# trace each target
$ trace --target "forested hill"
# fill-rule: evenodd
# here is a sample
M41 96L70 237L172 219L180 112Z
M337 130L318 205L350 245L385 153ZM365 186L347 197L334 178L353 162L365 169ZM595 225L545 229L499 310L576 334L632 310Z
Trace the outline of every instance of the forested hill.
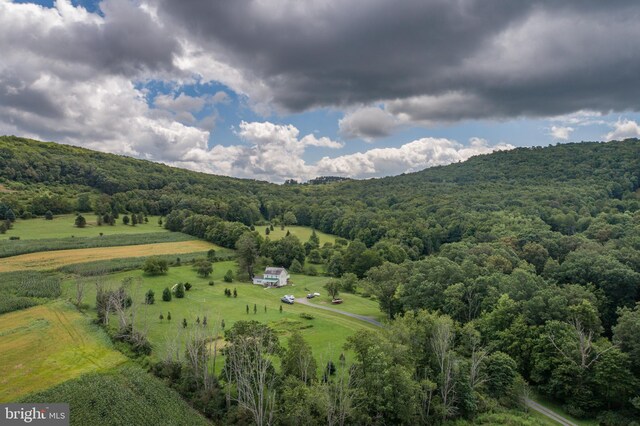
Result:
M249 188L262 189L270 183L239 179L223 176L218 176L186 170L148 161L49 142L43 142L11 136L0 136L0 176L6 179L29 183L79 184L92 187L109 194L137 189L158 189L172 186L178 189L187 185L204 185L211 186L210 191L243 191Z
M596 417L606 425L626 425L640 417L640 224L640 141L566 144L543 148L523 148L476 157L460 163L389 178L307 185L281 185L202 174L138 160L69 147L5 136L0 139L0 220L0 230L17 217L74 212L99 215L104 224L129 213L162 215L164 226L237 250L239 262L252 263L259 254L262 263L305 268L322 263L322 270L334 277L341 291L360 290L374 296L390 321L390 335L370 339L398 370L390 370L389 381L406 376L408 385L392 393L408 407L389 410L388 423L398 423L393 415L418 411L419 402L411 400L426 382L442 396L451 383L431 349L436 330L448 330L446 358L454 367L456 398L442 400L435 411L470 418L493 405L486 395L512 407L519 399L515 377L522 377L542 394L562 404L573 416ZM293 234L274 242L268 238L269 227L258 233L252 225L304 225L346 238L320 246L318 238L300 242ZM487 353L487 367L503 379L483 385L470 384L471 370ZM365 401L377 401L382 392L364 387ZM366 416L378 416L378 404L363 405Z

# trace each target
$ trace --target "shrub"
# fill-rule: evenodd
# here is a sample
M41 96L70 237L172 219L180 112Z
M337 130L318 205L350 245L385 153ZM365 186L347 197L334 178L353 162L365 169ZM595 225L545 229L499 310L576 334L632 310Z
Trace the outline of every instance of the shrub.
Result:
M292 263L291 262L290 271L293 273L302 273L303 271L303 267L299 260L298 259L294 259Z
M150 257L146 259L146 260L143 266L143 270L146 274L151 275L159 275L166 274L168 270L168 263L166 260L155 257Z
M307 320L313 320L315 317L312 315L304 312L299 314L300 317Z
M75 222L75 226L81 228L85 227L86 225L86 220L82 215L78 214L76 217Z
M163 290L162 300L166 302L167 302L171 301L172 297L171 292L168 287ZM170 320L170 315L169 313L168 319Z
M11 236L10 235L9 240L17 241L15 240L20 240L20 237L18 236Z
M211 279L208 283L209 286L214 286L214 281L212 280Z
M205 278L209 276L213 271L212 263L208 260L202 259L203 260L199 260L195 263L194 264L194 268L199 276Z
M234 275L232 270L228 270L225 275L224 277L224 281L227 282L233 282Z
M185 290L188 291L192 288L192 284L188 282L186 282L184 286L185 286Z
M149 289L145 296L145 304L152 305L150 304L154 304L155 300L155 294L153 290Z
M178 298L184 298L185 292L185 287L183 283L178 283L175 289L175 297Z

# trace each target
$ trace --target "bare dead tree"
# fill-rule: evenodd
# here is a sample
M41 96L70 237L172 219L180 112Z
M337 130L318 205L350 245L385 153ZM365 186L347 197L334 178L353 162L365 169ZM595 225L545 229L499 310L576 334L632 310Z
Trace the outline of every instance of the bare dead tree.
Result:
M487 381L487 376L484 371L484 362L489 353L486 350L480 347L474 342L472 349L470 360L469 378L469 382L471 389L476 389Z
M577 318L573 318L569 323L572 333L572 345L559 344L554 334L550 333L548 338L556 350L566 359L583 370L589 369L603 354L617 346L615 345L610 346L603 350L599 351L593 344L593 330L586 330Z
M211 389L215 383L215 378L213 374L215 371L215 363L217 355L218 324L214 324L211 329L205 326L192 327L187 336L186 349L185 353L189 364L192 369L197 384L207 391Z
M321 385L323 401L326 408L326 418L328 426L343 426L351 414L354 408L354 393L353 389L352 376L347 368L340 368L339 371L332 380L328 380Z
M428 420L430 416L430 410L434 392L437 388L437 384L427 379L420 381L421 387L422 399L421 397L422 407L421 416L423 420L423 423L428 424Z
M471 321L477 317L480 310L481 304L481 299L479 294L471 288L467 288L463 296L465 301L467 305L467 322Z
M75 286L75 299L74 304L79 308L80 308L83 302L84 298L86 285L86 281L82 278L78 278L76 281Z
M456 400L454 371L455 359L452 353L452 348L454 336L453 325L451 320L447 318L441 318L436 325L430 341L431 348L435 354L438 363L440 376L440 395L443 405L443 420L455 414L456 409L455 404Z
M259 329L249 335L237 336L227 350L227 363L226 367L229 383L233 382L236 386L236 400L239 406L249 412L257 426L269 425L273 423L275 396L274 388L276 377L270 358L276 354L278 350L277 343L267 337L265 329ZM231 396L230 389L227 396Z

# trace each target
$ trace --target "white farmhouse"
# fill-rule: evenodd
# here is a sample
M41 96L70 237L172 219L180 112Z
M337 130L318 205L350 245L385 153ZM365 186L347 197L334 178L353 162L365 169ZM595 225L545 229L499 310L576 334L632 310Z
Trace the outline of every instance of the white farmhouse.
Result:
M253 284L255 284L272 287L280 287L284 286L288 283L289 279L289 274L285 268L267 267L265 270L264 275L256 276L253 279Z

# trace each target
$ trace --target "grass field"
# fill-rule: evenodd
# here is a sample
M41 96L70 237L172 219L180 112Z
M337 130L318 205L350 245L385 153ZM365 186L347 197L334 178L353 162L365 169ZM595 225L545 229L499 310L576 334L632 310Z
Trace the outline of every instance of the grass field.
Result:
M114 227L106 225L100 226L96 226L96 216L92 214L87 213L83 215L87 221L87 226L83 228L78 228L74 226L75 215L62 215L56 216L50 221L43 218L25 219L17 219L14 223L12 229L5 234L0 234L0 240L4 240L8 239L12 236L18 236L21 240L30 239L45 239L75 237L98 237L101 232L105 235L126 234L138 234L160 232L170 232L158 225L158 216L149 216L149 223L134 226L122 224L122 214Z
M288 231L293 235L297 236L302 243L307 242L313 231L311 227L295 226L288 226L282 231L279 226L274 226L274 230L269 232L271 233L267 236L272 240L277 240L283 238ZM320 246L327 242L334 243L337 236L323 233L316 230L316 233L320 241ZM255 228L257 232L264 237L266 237L265 230L268 226L256 226Z
M64 250L28 254L10 257L2 260L0 264L0 272L9 272L21 270L52 270L66 265L103 260L123 258L151 256L155 255L174 254L178 255L183 253L200 252L212 249L220 250L221 248L208 242L196 240L192 241L150 244L131 246L96 248Z
M228 269L236 270L235 261L215 262L213 275L209 278L199 278L190 266L172 267L166 276L147 277L140 270L113 274L101 278L114 287L128 277L133 277L136 288L131 290L135 300L142 301L146 291L152 289L156 296L154 305L142 305L138 314L142 326L148 326L150 340L154 347L154 358L159 359L165 357L168 340L176 339L183 344L187 334L195 325L196 318L207 316L209 325L224 320L227 329L239 320L256 320L271 325L278 333L284 345L292 330L300 330L312 347L319 364L331 359L335 362L338 358L347 337L359 329L377 329L373 325L339 314L297 304L292 305L281 304L280 297L290 293L302 298L308 288L325 293L321 288L324 277L293 276L298 285L276 289L265 289L259 286L241 282L225 283L222 278ZM190 282L193 286L183 299L174 298L169 302L162 302L161 297L163 288L172 286L178 282ZM376 316L377 303L364 298L360 303L354 302L360 297L352 295L353 300L352 309L364 315ZM75 281L70 280L63 284L63 295L73 296ZM93 304L95 300L95 288L88 285L86 301ZM224 294L224 288L237 289L238 298L228 298ZM159 320L160 312L166 317L170 311L173 321ZM301 313L311 314L314 318L310 320L300 317ZM187 319L189 326L185 331L182 326L182 319ZM349 311L350 304L346 302L339 308ZM215 282L214 286L207 285L211 279ZM251 313L245 313L247 304ZM254 303L258 313L253 313ZM284 313L278 312L281 305Z
M206 425L210 423L184 401L175 391L168 387L160 380L132 365L127 365L102 373L91 373L63 383L45 391L30 395L21 400L32 403L47 403L53 401L64 401L70 404L70 424L75 426L96 425Z
M133 234L119 234L90 237L76 237L58 238L15 240L0 240L0 258L32 253L48 251L76 249L100 247L108 247L132 245L149 244L195 240L197 238L178 232L153 232L155 233Z
M89 318L81 314L72 306L61 301L56 302L2 315L0 322L0 402L9 402L27 394L45 389L88 372L104 370L126 362L125 356L113 349L109 339L103 331L91 324Z
M385 315L380 311L378 302L355 294L341 292L338 297L342 299L343 303L339 305L332 305L331 298L323 287L326 282L332 278L317 276L313 277L304 275L292 274L291 277L292 286L286 290L298 297L303 297L307 294L317 292L321 294L321 297L316 297L310 300L311 304L316 305L327 306L344 311L370 317L379 320L385 319Z

